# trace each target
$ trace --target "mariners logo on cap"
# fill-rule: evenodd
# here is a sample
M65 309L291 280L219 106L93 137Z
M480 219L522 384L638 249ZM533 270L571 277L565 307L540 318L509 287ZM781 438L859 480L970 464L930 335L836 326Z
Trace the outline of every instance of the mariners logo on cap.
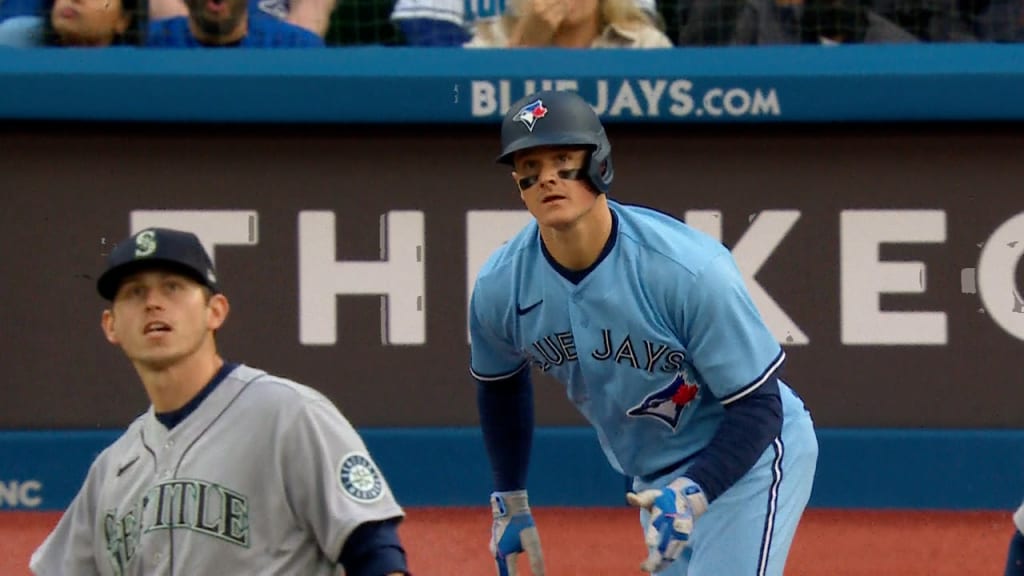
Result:
M139 258L146 257L151 255L157 250L156 232L152 230L145 230L137 235L135 239L135 248L134 257Z
M531 133L538 119L545 117L548 113L548 109L543 104L542 100L539 99L525 106L514 116L513 120L522 122Z
M366 453L355 452L347 455L342 459L339 468L338 475L341 486L346 495L359 502L370 503L377 501L384 495L384 486L382 478L374 463Z

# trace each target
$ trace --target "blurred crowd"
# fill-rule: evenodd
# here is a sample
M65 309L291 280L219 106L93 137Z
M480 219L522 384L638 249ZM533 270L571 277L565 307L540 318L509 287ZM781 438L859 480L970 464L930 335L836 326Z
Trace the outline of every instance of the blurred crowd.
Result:
M1024 0L0 0L0 47L99 47L120 45L162 47L247 47L280 48L370 45L401 46L446 46L474 48L557 46L571 48L653 48L736 45L955 42L1024 42Z

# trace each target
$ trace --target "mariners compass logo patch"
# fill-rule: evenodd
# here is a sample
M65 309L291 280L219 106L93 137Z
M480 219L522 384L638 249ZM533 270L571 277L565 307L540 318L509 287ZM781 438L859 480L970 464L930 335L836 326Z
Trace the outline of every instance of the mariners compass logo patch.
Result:
M366 453L354 452L343 457L338 468L338 476L340 484L345 494L359 502L370 503L377 501L384 495L384 486L382 478L375 464Z

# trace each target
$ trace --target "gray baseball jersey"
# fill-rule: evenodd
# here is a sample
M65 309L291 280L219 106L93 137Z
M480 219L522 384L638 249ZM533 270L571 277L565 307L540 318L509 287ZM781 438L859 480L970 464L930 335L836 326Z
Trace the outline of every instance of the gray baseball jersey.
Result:
M126 575L272 574L333 575L340 572L336 562L349 535L362 523L404 515L355 429L328 399L314 389L240 365L183 421L169 431L156 418L152 409L135 420L121 437L101 453L90 468L85 483L53 531L31 557L30 566L35 575L115 576Z

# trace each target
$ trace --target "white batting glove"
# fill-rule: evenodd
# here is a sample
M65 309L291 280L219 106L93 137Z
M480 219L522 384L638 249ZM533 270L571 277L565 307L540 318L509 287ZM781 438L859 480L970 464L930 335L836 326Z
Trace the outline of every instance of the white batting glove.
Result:
M498 576L516 576L518 572L517 561L521 553L526 553L533 576L545 576L545 570L539 536L528 504L527 491L522 490L507 492L494 492L490 498L493 519L490 544L490 550L496 561Z
M627 500L630 505L648 510L650 514L650 520L645 532L645 540L648 547L648 556L641 564L641 570L650 573L662 571L675 561L689 544L695 521L707 510L708 502L701 488L689 478L680 477L664 488L644 490L639 493L627 493Z

